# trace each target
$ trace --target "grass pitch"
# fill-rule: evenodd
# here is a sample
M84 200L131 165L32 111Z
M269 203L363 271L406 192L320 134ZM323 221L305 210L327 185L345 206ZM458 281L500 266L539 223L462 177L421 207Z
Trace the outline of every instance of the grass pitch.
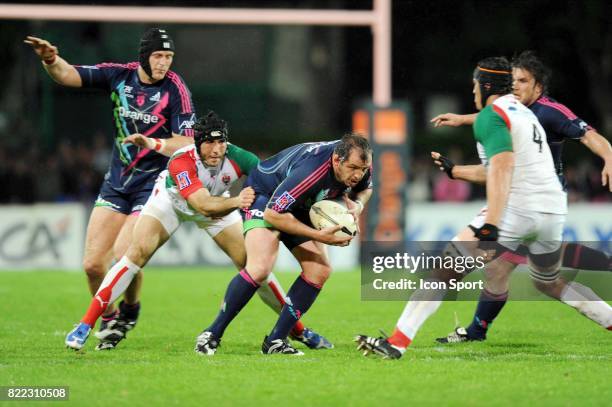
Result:
M95 352L96 338L91 336L83 353L70 351L63 346L64 335L83 314L90 300L83 273L39 272L0 272L0 312L3 318L0 333L0 385L70 386L69 404L94 406L135 405L405 405L608 405L612 396L612 335L566 306L552 302L509 302L495 323L486 342L442 347L432 341L453 329L455 310L463 323L468 323L475 307L473 302L445 303L425 325L407 353L397 362L371 357L366 358L356 351L352 339L356 333L376 334L380 327L390 332L404 306L403 302L360 302L359 273L337 273L332 276L319 298L304 320L305 324L328 337L337 346L334 350L312 351L306 349L303 357L264 356L259 353L263 336L269 332L277 317L255 297L227 331L218 354L213 357L198 357L193 350L195 337L215 316L226 286L233 275L231 270L151 269L145 271L141 316L138 326L115 351ZM296 273L277 273L286 290L296 277Z

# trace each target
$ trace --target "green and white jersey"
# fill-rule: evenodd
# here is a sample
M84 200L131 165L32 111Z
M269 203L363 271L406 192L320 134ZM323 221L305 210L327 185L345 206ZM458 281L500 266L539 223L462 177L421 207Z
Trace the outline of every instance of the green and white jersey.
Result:
M478 115L474 124L474 134L477 142L481 144L479 148L479 156L484 149L483 165L487 166L493 156L499 153L509 151L514 153L514 166L509 197L506 206L519 210L526 210L544 213L567 214L567 197L555 172L553 158L546 139L546 134L533 112L521 103L512 95L507 95L497 99L491 104L485 107Z
M161 173L165 178L165 188L172 201L175 210L181 214L190 218L202 216L188 204L187 199L191 194L202 188L206 188L212 196L229 196L229 191L233 184L240 179L242 175L247 175L259 164L259 159L252 153L228 142L225 158L217 167L210 167L204 164L196 150L196 145L190 145L177 150L169 160L167 174Z

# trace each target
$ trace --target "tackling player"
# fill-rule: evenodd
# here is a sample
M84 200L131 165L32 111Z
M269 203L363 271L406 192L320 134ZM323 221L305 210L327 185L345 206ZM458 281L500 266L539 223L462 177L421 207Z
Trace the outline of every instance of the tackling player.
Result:
M243 211L247 264L228 286L223 304L215 321L202 332L197 341L197 348L213 353L216 345L229 324L266 280L274 265L281 242L290 250L299 263L302 271L287 293L285 305L272 331L263 339L262 354L275 354L303 355L286 341L287 334L313 304L331 271L324 244L347 246L353 236L335 236L342 226L316 230L311 226L308 213L313 203L325 199L344 197L348 208L357 219L371 194L371 173L372 151L366 139L356 134L347 134L340 140L329 142L300 144L286 149L261 163L249 176L245 185L252 187L258 196L249 211Z
M194 127L195 143L177 150L170 160L167 170L161 172L135 226L132 241L124 256L109 270L80 323L67 336L65 342L68 347L78 350L83 347L92 328L104 310L122 294L135 276L146 264L157 250L164 244L183 222L195 222L199 228L203 229L232 260L239 269L244 267L246 260L241 218L236 209L248 209L256 197L252 187L245 187L237 197L229 198L229 189L244 175L248 175L260 160L253 154L229 143L227 123L211 111L207 116L200 119ZM258 291L263 301L279 313L284 304L282 287L271 273L263 286ZM122 327L117 324L109 324L110 335L106 335L97 349L113 348L134 325ZM307 346L324 347L320 342L328 342L323 338L300 324L294 328L294 332Z
M499 101L492 105L496 113L505 120L510 116L515 119L506 121L512 135L511 147L517 150L517 166L532 159L531 168L527 165L523 174L514 174L513 183L529 171L533 172L535 182L530 183L525 181L519 186L511 185L515 198L510 200L501 224L507 229L506 236L515 238L521 236L523 231L517 234L518 226L522 222L512 222L513 218L521 219L522 213L515 208L539 209L534 212L545 211L561 210L561 205L565 205L565 195L561 196L562 202L548 208L548 201L542 200L538 206L535 201L542 195L541 189L547 187L541 178L547 174L546 167L548 156L543 149L540 157L524 150L528 140L527 130L532 129L531 141L539 145L544 141L541 136L546 136L537 126L528 128L522 123L518 122L519 128L524 134L518 139L516 112L526 113L513 104L499 105L503 101L511 100L512 96L490 93L494 91L500 92L500 84L493 75L483 89L482 85L474 89L475 93L484 93L488 90L490 96L496 96L488 103ZM419 291L414 293L401 316L392 337L386 339L363 336L358 336L359 349L370 350L389 358L399 358L413 339L422 323L437 310L445 293L443 290L429 292ZM532 268L532 276L535 276L536 286L545 293L574 307L591 319L605 327L612 322L611 308L589 289L575 282L567 283L559 278L557 274L543 276ZM486 326L501 309L507 297L507 278L515 265L506 261L505 253L500 258L488 264L486 269L487 287L483 292L475 320ZM468 241L478 237L483 227L489 231L489 236L496 236L496 228L486 224L492 216L486 207L471 223L471 225L454 238L451 247L457 247L457 241ZM491 180L484 165L480 166L463 166L456 172L459 178L482 183L487 182L488 196L493 195L499 199L499 194L490 183L497 181ZM462 341L467 337L462 327L449 336L445 341ZM488 152L485 144L478 147L484 163L488 162L491 155L491 146ZM493 132L494 120L491 126L476 128L477 138L488 132ZM431 154L438 165L442 166L446 159L437 153ZM534 158L540 159L542 175L537 176L538 172L537 164ZM487 79L487 74L485 70L477 77ZM484 105L487 98L483 98L475 104ZM551 191L549 195L556 196L556 191ZM555 184L549 180L548 188ZM504 108L513 114L507 115Z
M59 55L58 48L44 39L28 36L26 41L41 59L43 68L53 80L64 86L102 89L110 93L115 134L115 138L110 165L91 214L87 229L83 265L91 295L96 294L113 258L121 258L128 247L137 216L150 195L159 172L165 168L170 155L178 149L192 143L194 119L195 115L190 93L182 78L170 69L175 52L174 42L164 29L152 28L145 32L140 42L139 61L125 64L103 63L92 66L71 65ZM121 322L121 326L134 326L140 310L139 293L143 275L139 274L128 290L117 312L112 305L107 309L100 328L103 333L108 323L114 319Z

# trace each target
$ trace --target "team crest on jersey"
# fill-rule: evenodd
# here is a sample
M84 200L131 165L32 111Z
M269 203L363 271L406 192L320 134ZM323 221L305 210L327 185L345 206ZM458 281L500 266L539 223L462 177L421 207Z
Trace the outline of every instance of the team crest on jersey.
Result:
M156 94L149 98L150 101L159 102L160 100L160 92L157 92Z
M182 190L186 188L192 184L191 179L190 181L189 175L187 171L184 171L177 174L177 178L179 190Z
M223 183L227 186L230 183L231 179L230 175L225 173L223 173L221 178Z
M141 107L145 102L145 95L143 94L139 94L138 96L137 94L136 102L139 107Z
M277 198L272 209L278 212L283 210L290 206L291 204L295 202L295 199L289 192L285 191L281 196Z

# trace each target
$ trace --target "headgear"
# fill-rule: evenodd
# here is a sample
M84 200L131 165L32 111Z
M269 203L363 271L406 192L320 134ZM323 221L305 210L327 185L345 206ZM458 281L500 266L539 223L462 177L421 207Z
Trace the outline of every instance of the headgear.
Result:
M140 65L148 76L152 78L152 73L149 59L152 53L156 51L175 51L174 42L164 29L154 28L149 28L144 34L140 41L139 58Z
M494 95L504 95L510 93L512 89L512 71L509 61L504 57L487 58L479 62L474 72L474 79L478 81L480 87L482 108L486 107L486 102L489 96Z

